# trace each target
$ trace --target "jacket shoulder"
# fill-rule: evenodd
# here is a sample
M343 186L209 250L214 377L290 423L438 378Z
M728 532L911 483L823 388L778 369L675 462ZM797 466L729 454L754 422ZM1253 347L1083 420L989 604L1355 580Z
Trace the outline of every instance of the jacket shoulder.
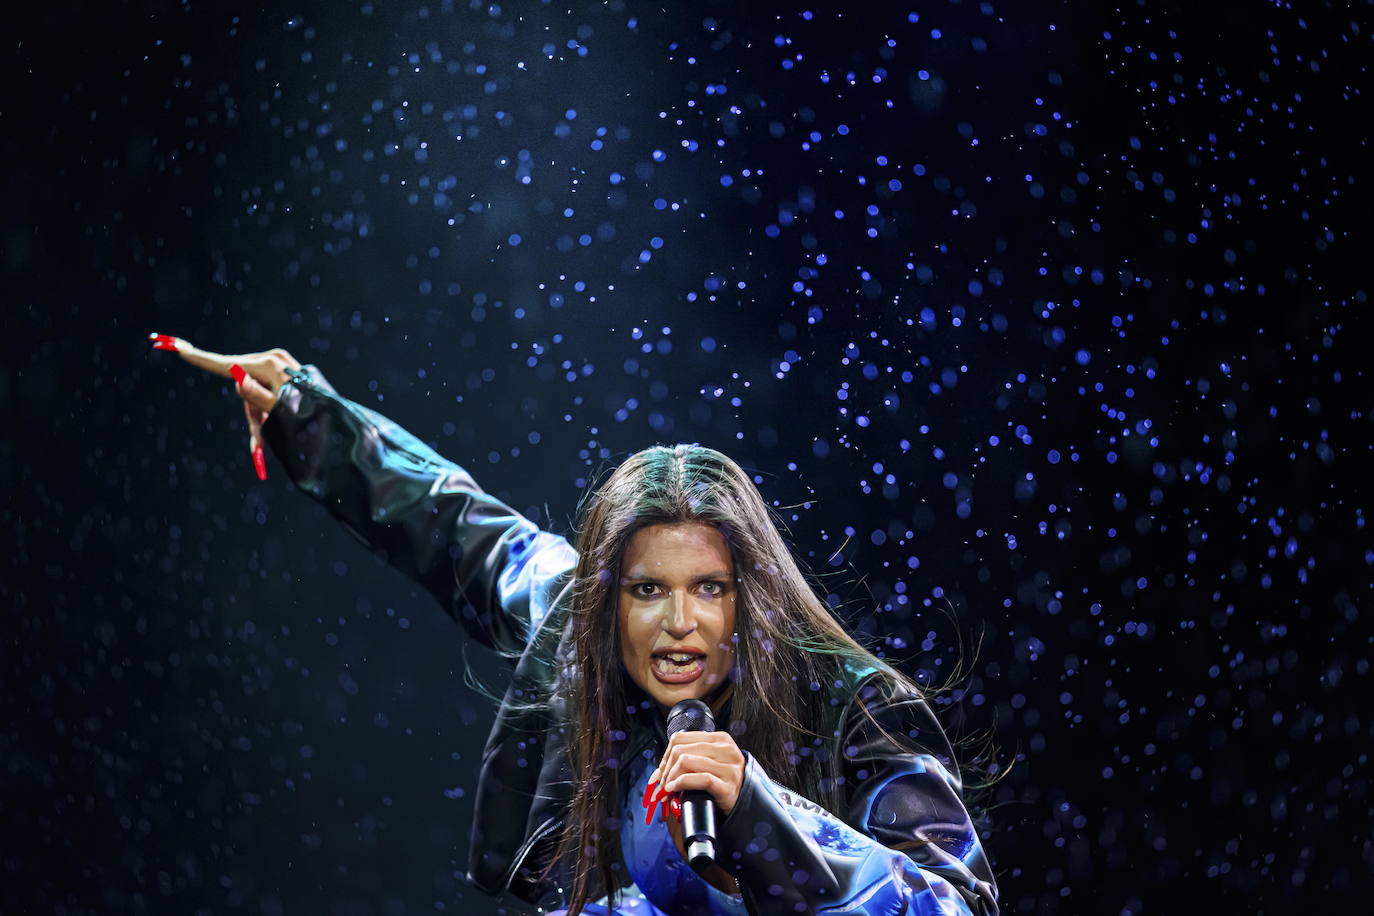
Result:
M853 667L856 679L850 701L846 706L839 734L841 758L852 759L857 755L925 753L933 756L944 766L955 767L952 745L926 697L918 688L884 669L869 665L866 671L859 666Z

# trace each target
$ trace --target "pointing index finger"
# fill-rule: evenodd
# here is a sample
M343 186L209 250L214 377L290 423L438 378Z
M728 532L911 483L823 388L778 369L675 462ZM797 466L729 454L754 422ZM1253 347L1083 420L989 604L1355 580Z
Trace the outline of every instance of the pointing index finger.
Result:
M186 362L213 373L228 378L232 378L231 366L237 361L236 357L200 349L188 343L183 351L179 349L180 354Z

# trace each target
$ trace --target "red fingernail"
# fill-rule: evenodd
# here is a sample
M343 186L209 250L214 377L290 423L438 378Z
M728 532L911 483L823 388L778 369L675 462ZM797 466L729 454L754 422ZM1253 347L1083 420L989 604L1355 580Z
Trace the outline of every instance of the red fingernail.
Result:
M175 338L169 335L159 334L154 332L148 335L154 349L178 352L175 342Z
M230 370L233 377L238 385L242 385L246 374L244 370L237 364L232 364Z
M645 822L646 826L651 824L653 819L657 802L655 801L648 809Z
M682 805L678 793L675 792L670 804L670 811L675 818L680 819L681 817Z
M657 782L650 782L646 788L643 799L643 807L647 808L649 806L649 802L654 789L657 785Z
M260 446L253 450L253 458L256 471L259 479L265 481L267 476L263 448Z

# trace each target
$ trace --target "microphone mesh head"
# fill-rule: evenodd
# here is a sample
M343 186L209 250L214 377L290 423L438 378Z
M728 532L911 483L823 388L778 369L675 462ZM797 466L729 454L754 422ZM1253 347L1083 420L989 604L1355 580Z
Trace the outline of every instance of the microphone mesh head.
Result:
M688 699L677 703L671 710L667 718L667 737L682 731L691 731L714 732L715 728L711 709L700 699Z

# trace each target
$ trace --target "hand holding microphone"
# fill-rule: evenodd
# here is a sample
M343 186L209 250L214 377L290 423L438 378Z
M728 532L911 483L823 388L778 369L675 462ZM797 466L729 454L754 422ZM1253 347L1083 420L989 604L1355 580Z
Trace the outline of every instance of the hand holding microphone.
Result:
M675 704L668 717L668 746L658 767L648 780L652 791L650 805L671 793L681 793L681 817L689 862L698 873L718 861L715 837L715 815L711 802L726 816L733 810L743 784L746 759L729 732L715 732L711 711L703 701L692 699Z

